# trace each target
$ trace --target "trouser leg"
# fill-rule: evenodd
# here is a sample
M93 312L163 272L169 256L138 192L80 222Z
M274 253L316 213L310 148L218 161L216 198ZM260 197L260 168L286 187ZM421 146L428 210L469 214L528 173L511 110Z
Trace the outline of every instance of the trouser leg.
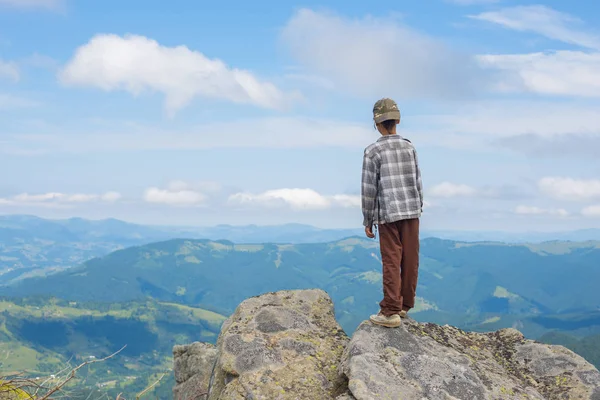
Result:
M384 297L380 304L381 312L386 316L397 314L402 310L401 287L401 276L400 269L403 249L400 237L399 225L397 223L379 224L380 248L382 262L383 282L383 293Z
M401 263L401 294L403 309L408 310L414 308L417 284L418 280L419 258L420 243L419 238L419 219L401 220L400 233L403 252Z

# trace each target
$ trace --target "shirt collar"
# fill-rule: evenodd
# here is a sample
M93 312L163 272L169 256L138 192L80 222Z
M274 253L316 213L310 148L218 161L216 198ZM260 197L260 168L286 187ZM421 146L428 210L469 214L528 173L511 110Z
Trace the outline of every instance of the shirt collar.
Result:
M403 139L401 135L397 134L392 134L394 135L383 135L376 141L382 141L390 139Z

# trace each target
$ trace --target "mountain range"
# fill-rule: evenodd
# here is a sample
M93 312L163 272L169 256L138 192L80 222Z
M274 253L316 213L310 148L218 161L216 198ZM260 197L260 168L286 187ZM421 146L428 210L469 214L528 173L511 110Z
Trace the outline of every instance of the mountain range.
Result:
M75 266L95 257L102 256L126 247L179 238L225 240L240 243L258 244L262 243L295 244L326 243L350 237L363 237L363 230L359 226L355 229L322 229L307 225L297 224L289 224L276 226L259 226L255 225L241 226L222 225L211 227L154 226L134 224L114 219L98 220L88 220L80 218L74 218L63 220L52 220L26 215L0 215L0 285L14 282L31 276L43 276ZM556 233L523 233L460 231L422 231L422 238L437 238L467 242L496 241L507 243L539 243L550 240L577 241L600 240L600 229Z
M214 341L220 325L242 300L262 293L287 289L323 288L334 298L337 319L348 334L377 309L381 294L381 265L377 240L362 238L362 230L325 230L303 225L194 228L143 226L116 220L91 221L82 219L50 220L27 216L1 216L0 221L0 373L26 371L30 376L47 375L62 368L69 359L80 361L92 356L105 356L127 344L123 354L77 380L78 387L87 388L73 399L88 399L90 387L114 397L121 392L131 397L169 370L172 346L197 340ZM411 315L418 320L458 326L466 330L489 331L514 326L531 339L565 345L600 367L600 298L597 294L597 284L600 280L600 241L499 242L482 240L494 234L479 233L441 232L439 236L469 236L476 241L437 238L423 233L417 304ZM169 373L150 395L168 399L174 376ZM569 233L573 237L594 238L595 230Z
M266 292L285 289L322 288L333 296L341 325L350 332L376 308L381 296L381 268L377 241L350 237L336 242L305 244L236 244L232 242L188 239L176 239L122 249L50 276L26 279L11 285L0 287L0 295L10 297L52 296L73 301L117 302L136 301L149 298L205 308L228 316L243 299ZM600 279L600 242L553 242L525 245L493 243L469 243L429 238L422 240L417 316L437 322L447 322L466 327L496 329L500 326L517 326L529 336L535 337L550 331L554 325L576 334L600 333L600 299L597 295L597 283ZM590 319L573 325L563 321L579 318L583 314Z
M227 240L238 243L311 243L328 242L354 236L363 236L363 230L359 222L355 229L325 229L303 224L294 223L278 225L254 225L238 226L228 225L206 226L160 226L135 224L115 219L93 220L78 218L60 220L46 219L29 215L0 215L0 240L27 239L49 240L55 242L114 242L126 246L177 238ZM483 241L495 241L507 243L538 243L548 241L577 241L600 240L600 228L559 232L541 232L531 231L521 232L445 230L427 230L420 232L423 239L432 237L451 240L472 242Z

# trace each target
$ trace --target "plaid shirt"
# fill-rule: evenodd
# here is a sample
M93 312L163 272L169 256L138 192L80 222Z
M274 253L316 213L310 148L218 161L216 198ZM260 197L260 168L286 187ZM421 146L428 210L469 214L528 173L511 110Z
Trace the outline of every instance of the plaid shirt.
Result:
M410 142L397 134L383 136L374 143L365 149L363 161L362 180L362 208L364 219L363 226L369 226L394 222L405 219L419 218L422 212L423 204L422 183L416 150Z

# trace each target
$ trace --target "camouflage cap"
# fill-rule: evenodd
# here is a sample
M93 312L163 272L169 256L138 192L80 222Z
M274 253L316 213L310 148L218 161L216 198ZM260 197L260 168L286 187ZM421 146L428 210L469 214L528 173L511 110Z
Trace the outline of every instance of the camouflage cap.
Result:
M376 102L373 108L373 114L375 123L380 123L387 120L400 120L400 112L396 103L394 100L387 98L383 98Z

